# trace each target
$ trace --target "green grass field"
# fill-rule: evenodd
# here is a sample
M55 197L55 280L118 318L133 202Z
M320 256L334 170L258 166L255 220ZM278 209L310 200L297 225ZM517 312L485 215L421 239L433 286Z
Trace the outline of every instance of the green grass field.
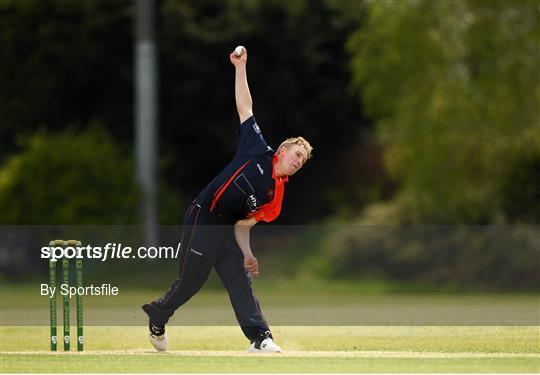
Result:
M148 342L146 328L138 326L85 327L85 352L53 353L48 351L49 327L31 327L3 326L0 331L1 373L36 372L44 373L169 372L218 372L222 373L255 372L308 372L312 373L371 372L501 372L540 372L540 348L539 327L398 327L300 327L282 326L273 328L273 333L284 350L283 354L267 354L251 355L246 353L247 344L238 326L212 327L206 326L168 327L170 352L156 353Z
M83 373L135 372L156 373L217 372L221 373L306 372L312 373L393 372L443 372L540 373L540 336L538 295L500 294L378 293L352 286L334 284L303 287L296 284L258 283L256 289L277 341L285 352L275 355L253 355L247 353L248 344L236 322L226 294L223 290L203 290L176 312L168 329L170 350L165 353L156 353L147 340L147 318L140 308L141 304L158 296L163 291L124 288L118 297L85 297L85 351L65 353L60 350L54 354L49 351L49 313L47 296L40 296L37 285L1 286L0 295L0 373ZM62 324L60 300L58 324ZM76 317L72 302L72 323Z

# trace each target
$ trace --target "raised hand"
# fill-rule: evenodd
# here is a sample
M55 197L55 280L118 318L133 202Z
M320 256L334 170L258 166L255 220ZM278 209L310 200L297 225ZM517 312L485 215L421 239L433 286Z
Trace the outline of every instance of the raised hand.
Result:
M230 54L230 60L232 64L236 67L242 67L246 65L247 61L247 49L243 48L243 52L241 56L237 56L234 51Z

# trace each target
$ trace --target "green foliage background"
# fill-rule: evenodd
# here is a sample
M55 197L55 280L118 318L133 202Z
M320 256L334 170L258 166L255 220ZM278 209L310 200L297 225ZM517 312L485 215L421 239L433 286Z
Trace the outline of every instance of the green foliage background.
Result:
M380 279L464 288L472 285L488 289L539 288L540 253L535 229L540 220L540 0L416 0L360 1L311 0L193 1L171 0L158 2L157 32L160 82L160 224L179 224L184 207L233 155L235 144L234 77L227 55L236 44L247 45L250 55L248 70L257 118L268 142L275 146L285 137L303 135L315 145L315 156L289 184L279 224L324 224L326 229L297 238L294 249L272 253L283 274L325 278ZM0 224L137 224L137 192L133 171L133 3L129 1L22 1L0 0ZM368 225L412 225L456 225L456 231L434 231L425 236L361 235ZM505 235L498 241L480 231L471 233L465 228L472 225L491 225ZM345 227L326 225L337 223L353 224Z
M387 279L450 287L463 290L471 287L490 290L537 289L540 285L540 240L536 226L528 227L522 223L538 223L540 219L540 9L538 1L426 1L389 1L371 2L365 24L354 33L348 43L353 74L352 86L361 96L365 109L375 121L376 138L383 148L385 165L391 177L397 181L398 190L392 199L369 206L357 217L357 224L421 224L425 226L377 227L367 230L363 227L345 226L326 236L317 254L308 263L318 272L333 278ZM453 226L430 226L433 224L449 224ZM470 224L496 224L485 227Z
M383 1L370 3L366 24L353 35L348 44L352 56L353 86L361 93L365 108L376 121L378 140L385 146L385 166L400 185L396 200L402 204L401 221L419 223L480 223L532 221L539 222L538 202L540 198L540 13L538 1L426 1Z
M138 191L134 178L134 164L132 158L119 148L107 132L101 126L93 125L82 131L68 130L62 133L49 134L45 131L38 132L31 136L20 140L20 144L23 151L8 158L0 172L0 205L3 209L0 218L0 224L18 224L22 225L75 223L80 224L137 224ZM161 219L165 221L173 221L183 209L178 197L162 184L160 207Z

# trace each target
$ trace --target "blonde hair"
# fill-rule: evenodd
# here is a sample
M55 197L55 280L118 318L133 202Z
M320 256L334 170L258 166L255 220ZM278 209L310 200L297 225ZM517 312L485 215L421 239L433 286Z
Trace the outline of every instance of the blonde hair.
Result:
M278 148L277 149L278 152L282 147L289 148L293 145L297 145L302 146L305 150L307 154L307 158L306 160L311 158L312 156L312 152L313 148L307 140L306 140L302 137L292 137L294 138L289 138L282 142Z

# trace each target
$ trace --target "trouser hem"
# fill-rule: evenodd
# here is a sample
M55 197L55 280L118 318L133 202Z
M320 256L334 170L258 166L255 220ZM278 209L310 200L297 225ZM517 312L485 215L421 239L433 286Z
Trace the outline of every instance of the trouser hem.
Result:
M156 326L165 326L168 322L171 315L172 315L170 311L160 309L153 303L149 303L151 304L146 304L141 307L146 314L148 315L149 319L149 323Z

